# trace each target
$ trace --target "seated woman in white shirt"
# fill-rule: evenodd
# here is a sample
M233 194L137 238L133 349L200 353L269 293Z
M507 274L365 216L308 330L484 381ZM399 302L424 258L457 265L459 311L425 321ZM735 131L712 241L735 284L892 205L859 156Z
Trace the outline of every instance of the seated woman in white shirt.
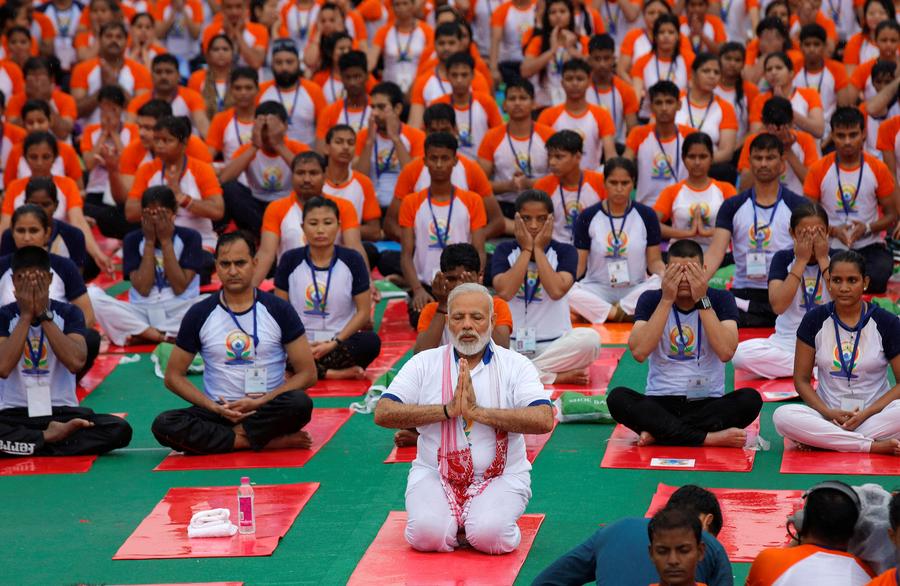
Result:
M900 380L900 320L890 313L863 300L863 293L868 284L864 258L856 251L840 251L832 255L828 271L828 286L833 302L816 308L804 316L798 329L795 353L794 380L797 391L805 404L785 405L774 411L773 420L778 433L802 446L843 452L878 453L900 456L900 385L888 383L888 368ZM818 367L818 387L814 390L811 383L813 367Z
M607 321L622 321L634 315L638 299L644 291L660 287L660 277L665 270L660 251L661 234L659 221L652 208L631 200L631 193L636 183L637 169L633 161L619 156L606 161L604 183L608 198L584 210L577 218L574 230L574 243L578 253L578 282L571 288L568 299L571 309L592 323L603 323Z
M828 220L826 212L818 203L807 203L797 207L791 212L790 231L794 247L776 252L770 265L768 279L768 297L773 310L778 316L775 323L775 333L767 338L750 339L739 343L733 359L734 367L750 372L759 377L771 379L791 376L794 371L794 352L799 324L805 315L814 309L830 301L826 276L831 254L828 244Z
M302 226L307 246L287 251L280 259L275 278L275 294L291 303L300 315L310 341L319 379L365 378L365 368L380 354L381 341L375 332L362 330L370 320L371 297L369 273L364 260L357 250L334 245L340 229L339 208L335 202L317 195L304 204Z

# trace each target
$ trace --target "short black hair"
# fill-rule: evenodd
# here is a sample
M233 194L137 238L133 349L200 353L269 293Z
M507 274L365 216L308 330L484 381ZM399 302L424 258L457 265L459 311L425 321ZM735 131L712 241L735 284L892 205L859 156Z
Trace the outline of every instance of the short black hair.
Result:
M827 40L827 34L824 27L816 23L805 24L801 29L799 37L801 43L808 38L818 39L824 44Z
M42 191L46 192L53 202L58 203L58 189L54 181L51 177L37 177L31 176L28 181L25 188L25 202L28 202L32 195Z
M567 72L576 71L580 71L590 76L592 72L592 70L589 64L586 60L579 58L572 58L564 63L561 69L561 75L565 75Z
M667 80L661 80L651 86L648 91L648 95L651 102L658 96L667 96L675 98L676 100L680 99L680 91L678 87L674 82Z
M59 153L58 146L58 142L56 138L51 132L43 131L29 133L26 137L23 144L22 151L23 155L26 155L30 148L42 144L47 144L50 148L54 155L54 159Z
M282 122L286 124L288 121L288 113L285 107L281 102L273 100L268 100L259 104L254 111L254 116L272 115L277 117Z
M895 531L900 527L900 492L893 492L888 508L890 525Z
M627 172L632 179L633 183L637 183L637 167L634 161L624 157L618 156L610 159L604 164L604 177L607 178L617 169L621 169Z
M790 229L794 230L802 219L809 217L818 217L824 224L826 228L830 225L827 213L821 205L817 202L808 202L797 206L792 211L790 219Z
M224 247L229 246L238 241L244 241L249 249L249 253L251 258L256 255L256 244L253 235L244 230L237 230L221 235L218 239L215 249L215 257L218 258L219 251Z
M711 491L696 485L684 485L676 490L671 496L666 506L672 508L679 508L691 513L696 517L708 514L713 516L709 528L709 532L716 537L723 527L724 521L722 511L717 498ZM683 240L679 242L691 242Z
M548 153L552 150L560 150L574 154L579 153L583 153L584 147L583 138L576 132L572 130L562 130L555 133L546 141L545 146Z
M128 30L124 22L114 18L113 20L102 25L99 32L99 37L103 37L108 32L112 30L120 30L127 38L128 34ZM110 2L110 6L114 8L113 12L121 12L121 8L118 8L118 3Z
M749 151L752 155L752 151L765 150L776 150L780 155L784 155L784 144L778 137L770 133L760 133L751 141Z
M533 85L530 80L520 77L515 77L506 84L506 94L508 94L510 89L517 88L522 90L528 94L533 99L535 95L535 90Z
M527 189L520 193L515 202L515 211L519 213L525 204L533 202L543 204L549 215L553 213L554 209L552 200L548 194L544 191L536 189Z
M351 126L346 124L338 124L329 128L326 134L325 139L325 144L330 144L335 135L339 132L348 132L352 134L356 139L356 133L355 129Z
M352 50L341 55L338 60L338 67L339 71L343 72L350 69L356 68L361 69L367 73L368 73L367 57L364 52L357 50Z
M139 108L137 112L137 117L149 117L158 120L166 116L172 116L172 109L171 104L161 99L151 99Z
M772 16L773 17L766 17L760 20L756 28L756 35L758 39L766 30L774 30L781 36L784 42L783 48L787 49L791 47L791 41L788 29L780 18Z
M456 153L459 147L458 141L453 134L446 132L435 132L428 135L425 140L424 147L426 154L428 150L434 148L444 148L452 151Z
M845 547L852 537L859 517L858 505L846 494L837 489L824 487L814 490L808 494L804 507L802 526L799 531L801 536L812 536L825 545L840 548ZM834 264L834 256L831 263Z
M865 118L858 107L844 106L846 107L838 107L831 116L830 124L832 131L838 128L858 127L861 130L865 130Z
M472 57L468 52L460 51L449 56L446 61L445 66L448 72L452 67L456 66L463 65L474 71L475 65L474 59Z
M304 219L306 214L317 208L326 208L332 211L337 219L340 220L340 210L337 204L332 200L323 196L315 196L304 202L303 207Z
M434 103L426 108L423 115L423 124L426 129L434 122L439 121L448 121L456 128L456 116L455 111L451 105L446 103Z
M321 169L324 172L327 166L327 162L324 156L323 156L317 152L311 150L298 153L293 159L291 163L291 171L293 172L299 164L306 162L315 162Z
M762 110L762 121L764 125L784 126L793 124L793 107L789 99L781 96L775 96L768 99L764 104Z
M157 65L166 64L172 65L177 71L179 67L179 63L176 57L169 53L162 53L155 56L151 63L151 71L157 67Z
M680 508L675 508L667 506L653 515L647 527L649 540L652 545L655 536L657 532L683 529L690 530L693 534L698 544L702 542L702 526L698 516L692 514Z
M240 79L248 79L253 81L258 87L259 83L259 75L258 71L248 66L239 66L232 69L230 76L230 83L234 83Z
M440 270L443 272L448 272L462 266L464 270L478 273L481 271L481 265L480 256L474 246L469 243L454 243L447 246L442 252L440 258Z
M895 31L900 33L900 23L893 19L888 19L883 21L876 26L873 38L877 40L877 38L882 31L888 29Z
M434 31L434 36L435 40L440 37L453 37L458 39L462 39L463 34L458 22L445 22L437 26Z
M124 108L126 104L127 100L124 90L117 84L112 84L101 87L98 93L98 102L106 101L114 104L119 107Z
M686 157L692 146L699 145L705 147L709 152L711 156L714 151L712 140L710 136L704 132L700 131L689 134L686 138L684 138L681 154L682 158Z
M49 272L51 269L50 256L48 251L41 247L35 246L28 246L17 249L13 254L11 261L11 269L14 273L21 270L30 269L34 268Z
M867 276L865 259L859 252L852 250L841 250L831 255L829 265L829 274L837 263L848 263L856 265L863 279Z
M190 119L184 116L165 116L157 120L153 131L161 131L165 130L171 134L181 143L186 144L191 136L192 129Z
M688 239L681 239L670 245L668 249L668 257L670 260L674 257L681 258L699 258L700 262L703 262L704 256L702 247L695 241Z
M588 47L589 52L606 50L615 52L615 39L610 35L606 33L596 34L590 38Z
M892 80L896 74L896 63L886 60L878 59L871 70L871 78L873 82L877 79L887 76Z
M36 204L30 204L26 203L16 208L11 218L10 226L15 227L19 220L24 216L31 215L37 218L38 221L45 230L48 230L51 226L49 217L44 209L40 206Z
M167 208L176 213L178 208L174 192L168 186L162 185L148 187L143 193L141 199L141 207L146 208L155 203L162 207Z
M26 101L22 107L20 115L22 120L24 121L28 114L34 111L41 111L49 120L51 113L51 109L49 105L45 100L35 99L30 99Z
M23 75L27 77L28 74L32 72L46 72L51 78L55 75L50 61L45 57L37 56L28 58L24 64L22 69Z
M370 93L370 96L374 96L378 94L383 95L388 98L392 105L395 106L403 104L404 100L404 94L400 87L396 84L389 81L376 84Z

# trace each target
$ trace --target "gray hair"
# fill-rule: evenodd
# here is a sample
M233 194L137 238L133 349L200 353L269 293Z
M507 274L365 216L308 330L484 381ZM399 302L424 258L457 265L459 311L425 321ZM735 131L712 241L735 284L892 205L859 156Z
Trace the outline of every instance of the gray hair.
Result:
M487 288L478 283L469 282L471 283L464 283L457 286L449 293L447 304L449 313L454 301L458 296L470 293L478 293L483 295L488 299L489 316L493 316L493 297Z

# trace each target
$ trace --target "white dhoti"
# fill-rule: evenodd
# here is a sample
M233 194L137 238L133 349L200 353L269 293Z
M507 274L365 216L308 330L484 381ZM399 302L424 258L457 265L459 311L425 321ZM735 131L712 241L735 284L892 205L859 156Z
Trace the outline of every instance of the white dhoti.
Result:
M598 359L601 346L601 341L599 333L590 327L578 327L571 330L559 338L550 342L537 345L537 354L531 361L539 371L542 384L551 384L555 381L557 374L571 370L585 368Z
M134 304L119 300L109 295L101 288L91 284L87 290L93 307L96 319L112 342L123 347L127 342L128 337L139 335L151 327L171 336L177 335L182 320L189 307L206 296L201 296L191 300L173 299L146 305Z
M522 536L516 522L524 512L531 495L528 478L513 474L504 474L492 480L480 495L472 498L465 521L465 536L470 545L477 550L489 554L502 554L511 552L518 547ZM406 493L407 524L405 534L406 541L416 550L428 552L449 552L458 547L457 536L459 528L451 509L437 470L418 471L418 480L408 486Z
M773 421L779 434L798 443L817 448L843 452L869 452L874 441L893 439L900 439L900 401L894 401L879 413L867 418L855 431L846 430L822 417L817 411L805 405L787 405L779 407L773 414Z
M617 304L628 315L633 315L640 295L646 291L660 288L661 284L660 276L652 275L642 283L629 287L605 287L598 284L585 284L581 282L576 282L569 291L567 298L571 309L592 323L604 323L608 317L613 305Z
M733 358L734 367L747 371L759 377L770 379L789 377L793 376L794 356L796 343L796 339L784 336L772 335L767 338L751 339L739 343Z

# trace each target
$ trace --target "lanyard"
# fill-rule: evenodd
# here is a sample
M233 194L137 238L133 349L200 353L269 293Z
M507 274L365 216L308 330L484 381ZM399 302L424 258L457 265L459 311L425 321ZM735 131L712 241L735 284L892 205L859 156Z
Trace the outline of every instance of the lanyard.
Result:
M379 159L378 152L378 142L376 136L375 145L373 151L375 164L376 178L379 178L391 168L391 160L394 154L396 146L393 143L383 166L379 166L378 159Z
M772 211L768 222L762 226L758 225L756 194L755 187L751 191L751 195L750 199L753 212L753 225L754 229L753 233L755 238L757 251L762 250L762 243L764 239L761 234L762 230L771 226L774 220L777 209L782 197L782 186L780 183L776 201L772 208Z
M688 109L690 125L694 128L701 131L706 121L715 98L714 93L710 98L700 123L699 125L695 125L693 112L690 95L690 91L688 91L686 100Z
M607 199L607 217L609 221L611 232L613 239L613 258L619 258L619 252L621 247L622 235L624 234L627 218L633 207L629 202L628 206L622 217L622 222L619 230L617 234L614 224L612 213L609 209L609 204Z
M474 100L471 92L468 107L468 128L466 133L461 132L459 133L461 146L468 147L473 146L472 140L473 130L472 126L473 122L473 116Z
M329 86L331 91L332 98L332 102L336 102L339 98L336 91L335 86L334 78L332 74L328 79ZM342 97L345 92L342 88Z
M822 276L822 271L819 267L814 287L812 293L809 293L806 288L805 277L801 283L801 289L804 301L804 310L807 312L814 308L816 295L819 288Z
M301 41L305 40L308 34L309 29L309 25L311 18L311 10L307 12L307 17L304 23L301 19L301 12L303 12L300 8L296 8L295 14L296 16L295 20L298 34Z
M836 7L833 0L828 0L829 7L834 23L837 24L839 20L839 14L840 2Z
M817 85L817 92L821 95L822 85L824 80L826 68L823 66ZM808 77L808 70L804 67L803 73L805 86L808 88L811 87Z
M348 107L345 98L343 106L343 115L345 124L352 127L353 126L350 122L350 115ZM362 129L364 125L368 107L368 100L363 109L362 114L360 118L359 124L356 128L357 132Z
M562 210L566 223L565 225L567 229L572 230L574 229L574 224L579 214L580 198L582 190L584 177L582 172L579 177L579 180L576 199L575 202L575 206L571 213L568 212L562 182L560 180L559 188L559 192L562 205Z
M180 185L186 173L187 169L187 155L185 155L181 172L178 183ZM160 174L160 185L166 185L165 178L165 164L163 161L159 172Z
M26 339L27 348L32 366L31 368L37 371L41 357L43 354L43 350L45 338L45 333L42 327L37 350L36 352L31 343L30 338Z
M316 309L325 316L325 308L328 298L333 270L337 261L337 253L335 252L329 265L325 288L320 294L316 273L317 269L311 258L309 247L307 248L306 260L308 264L314 288L314 292L316 305Z
M607 20L607 24L610 36L615 36L617 33L618 22L621 14L621 9L617 1L616 10L616 16L614 17L609 5L610 0L606 0L603 4L606 10Z
M669 70L665 79L665 80L672 81L674 76L673 74L676 66L677 57L672 59L669 66ZM654 54L654 59L657 76L657 81L664 80L661 76L660 71L659 58Z
M253 308L253 333L252 338L254 346L254 355L255 357L258 347L259 341L257 327L257 309L256 307L257 303L256 292L254 289ZM234 312L231 310L226 301L223 292L220 296L222 304L234 323L238 329L246 335L249 335L240 324Z
M427 199L434 226L436 239L440 248L444 249L447 244L446 240L449 233L451 222L454 200L455 202L455 187L451 185L451 191L449 208L446 221L446 229L442 232L437 220L432 203L432 199L431 188L429 187L427 195Z
M843 209L848 221L851 210L851 201L854 201L858 195L860 189L864 171L864 158L860 156L860 168L857 181L856 188L853 194L852 199L845 193L841 179L838 156L836 154L834 167L837 175L838 189Z
M534 124L532 123L528 141L527 154L527 162L523 163L519 157L519 153L515 149L507 124L507 132L506 137L514 158L517 165L528 178L532 178L532 161L531 150L534 133Z
M59 32L59 36L67 38L69 37L69 30L71 23L74 10L74 4L64 11L61 11L54 7L54 19L56 22L57 28ZM65 18L62 17L65 12Z
M674 312L676 325L678 332L678 336L677 347L679 356L684 357L686 342L683 332L681 321L679 315L679 310L675 307ZM702 325L698 313L697 333L696 358L699 366L700 358L700 354L702 339Z
M394 27L395 38L398 50L398 58L400 62L409 62L410 60L409 55L416 30L415 27L408 35L408 40L405 48L401 46L400 37L400 33L398 29Z
M218 84L214 79L211 84L214 90L216 97L216 101L218 109L220 110L224 107L225 101L227 94L227 84L226 87L225 94L220 95L218 88Z
M441 91L441 95L445 95L449 93L446 89L443 82L439 72L438 67L435 67L434 76L437 80Z
M295 90L292 106L288 112L288 120L291 121L293 117L297 104L300 93L300 84L299 81ZM280 90L276 84L275 88L279 98L279 103L280 101L284 107L285 104Z
M527 310L529 305L535 297L540 286L540 279L539 275L535 277L533 286L529 286L528 270L527 269L523 285L524 289L524 296L525 314L527 320ZM520 249L520 254L524 253ZM530 266L531 261L529 261Z
M680 171L680 133L676 127L676 160L675 167L673 167L671 159L664 148L660 138L656 129L654 129L654 135L657 143L664 158L667 167L672 177L672 180L677 182L678 175Z
M233 125L235 134L239 143L239 147L243 145L243 141L241 137L240 129L238 121L237 113L235 112L233 119Z
M720 8L721 18L723 22L727 22L727 19L731 9L734 0L730 0L727 4L723 3Z
M618 125L616 102L615 86L614 82L611 82L611 87L609 93L611 97L611 106L610 108L614 124ZM593 87L598 105L606 106L601 99L600 94L598 90L596 85L594 83Z
M853 377L852 372L856 365L856 356L862 331L872 312L874 307L867 313L865 303L863 303L859 322L855 328L850 328L841 322L835 310L833 302L831 315L835 333L835 342L837 346L839 359L842 371L847 377L848 385ZM855 332L857 336L853 342L852 354L849 357L849 361L845 359L843 348L840 337L839 324L842 329L848 330L852 337Z

